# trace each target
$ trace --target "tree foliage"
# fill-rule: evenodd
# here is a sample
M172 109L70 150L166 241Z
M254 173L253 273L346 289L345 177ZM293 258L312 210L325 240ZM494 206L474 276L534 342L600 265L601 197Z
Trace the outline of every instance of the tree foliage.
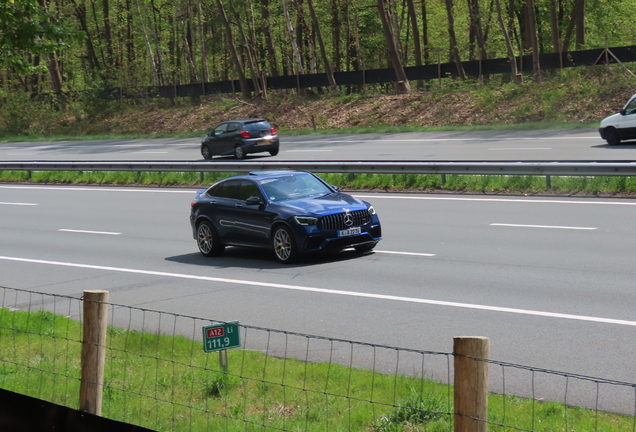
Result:
M167 86L212 81L241 80L244 87L249 80L262 80L267 76L364 70L394 67L400 62L403 67L441 62L472 60L557 52L569 44L570 49L602 48L606 37L610 46L636 44L632 24L636 15L636 0L471 0L467 1L421 0L417 1L377 0L264 0L1 0L0 11L0 82L5 88L20 87L31 94L56 89L83 90L93 87L95 82L103 82L105 87ZM54 60L60 76L46 74L44 65ZM455 42L449 43L449 30L452 26ZM32 73L31 79L17 79L25 73ZM383 5L385 14L379 14L378 4ZM259 93L262 86L252 85Z
M8 66L14 69L18 74L26 74L46 71L46 66L33 64L33 55L41 55L55 52L69 46L70 42L79 38L82 34L75 30L72 24L66 18L58 18L46 11L44 7L34 0L5 0L0 7L0 65Z

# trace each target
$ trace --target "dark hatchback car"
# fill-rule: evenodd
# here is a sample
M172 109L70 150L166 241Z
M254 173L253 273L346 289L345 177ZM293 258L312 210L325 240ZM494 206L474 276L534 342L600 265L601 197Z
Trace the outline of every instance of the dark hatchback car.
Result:
M353 247L360 252L371 251L381 239L381 225L373 206L366 202L341 192L314 174L303 171L281 171L253 172L228 178L217 183L205 190L200 190L192 202L190 220L194 237L202 254L206 256L219 256L227 245L255 247L273 250L276 257L281 263L293 263L300 255L331 250L335 251Z
M204 137L201 144L201 153L204 159L210 159L216 155L221 155L226 156L233 155L238 159L243 159L247 154L265 152L269 152L271 156L277 155L279 151L279 139L275 128L273 128L267 120L260 118L253 118L251 119L235 120L222 122Z

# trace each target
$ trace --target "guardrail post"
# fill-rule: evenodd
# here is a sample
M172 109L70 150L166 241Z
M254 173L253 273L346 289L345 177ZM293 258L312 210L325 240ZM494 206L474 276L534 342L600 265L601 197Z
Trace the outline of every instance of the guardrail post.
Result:
M551 177L552 176L548 175L546 177L546 187L548 190L551 189Z
M101 415L102 404L106 338L109 292L98 290L84 291L83 304L84 321L83 326L83 340L81 360L80 406L80 410L95 415Z
M489 338L483 337L454 337L454 360L454 432L488 432L488 363L482 360L488 360L490 349Z

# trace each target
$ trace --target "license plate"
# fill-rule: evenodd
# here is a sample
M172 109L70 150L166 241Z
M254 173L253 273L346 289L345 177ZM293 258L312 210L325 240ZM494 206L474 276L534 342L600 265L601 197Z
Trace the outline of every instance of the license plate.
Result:
M270 144L273 137L271 135L267 135L263 137L262 138L257 144L259 145L263 145Z
M338 237L343 237L361 234L361 227L355 227L346 230L342 230L338 231Z

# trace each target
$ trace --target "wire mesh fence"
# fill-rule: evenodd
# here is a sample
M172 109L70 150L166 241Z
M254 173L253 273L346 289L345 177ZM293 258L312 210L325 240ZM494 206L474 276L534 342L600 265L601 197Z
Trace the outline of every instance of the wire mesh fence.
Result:
M557 431L636 431L636 384L620 382L484 359L474 359L488 365L490 394L487 398L488 414L482 419L456 411L457 387L453 385L456 373L453 367L457 354L391 347L263 328L240 324L241 349L205 353L202 328L216 322L208 318L194 317L109 303L101 416L160 431L234 431L271 430L294 431L454 431L461 416L474 418L473 431L483 425L490 430ZM83 317L82 298L0 287L0 388L78 409L82 372Z

